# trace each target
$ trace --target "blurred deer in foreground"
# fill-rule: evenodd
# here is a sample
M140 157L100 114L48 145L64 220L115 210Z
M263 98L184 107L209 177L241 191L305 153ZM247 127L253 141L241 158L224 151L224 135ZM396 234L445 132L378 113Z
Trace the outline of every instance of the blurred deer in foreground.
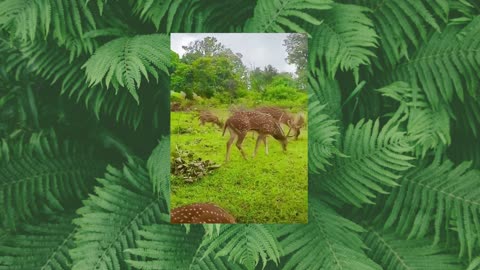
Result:
M216 205L209 203L196 203L172 209L171 214L171 223L236 223L235 218L227 212L221 208Z
M265 151L268 155L268 148L266 138L269 135L273 136L276 140L280 142L284 151L286 151L288 141L281 128L279 122L274 119L271 115L256 111L238 111L228 118L225 123L222 136L224 136L226 130L228 129L231 135L231 136L227 143L226 161L229 161L231 145L236 138L236 146L240 151L244 159L246 159L245 153L242 147L243 142L247 133L252 130L258 133L255 149L253 155L254 156L256 155L260 142L263 141L265 145Z
M218 117L211 112L209 111L201 111L198 118L199 118L200 122L201 125L205 125L205 123L213 123L217 125L221 128L222 128L223 124Z
M299 113L295 116L283 109L276 107L260 107L255 109L255 111L263 112L270 115L275 118L278 122L286 125L289 127L289 131L287 132L287 136L289 136L291 131L293 131L293 135L296 141L300 134L300 130L305 124L305 120L303 114Z

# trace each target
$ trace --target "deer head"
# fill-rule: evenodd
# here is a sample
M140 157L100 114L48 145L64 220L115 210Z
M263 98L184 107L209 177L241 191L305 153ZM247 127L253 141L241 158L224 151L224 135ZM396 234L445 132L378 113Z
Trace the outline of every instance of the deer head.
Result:
M216 115L209 111L201 111L198 117L201 123L201 125L204 125L206 123L213 123L220 127L221 128L223 127L223 123L222 122Z
M170 216L171 216L171 223L223 223L236 223L235 218L223 209L218 206L214 204L208 203L196 203L172 209Z

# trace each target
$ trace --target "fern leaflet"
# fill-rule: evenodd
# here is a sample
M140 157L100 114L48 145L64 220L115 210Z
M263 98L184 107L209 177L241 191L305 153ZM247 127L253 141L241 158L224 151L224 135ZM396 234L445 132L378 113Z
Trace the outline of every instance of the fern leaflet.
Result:
M278 226L277 235L280 239L280 243L285 252L286 256L291 255L282 269L289 270L289 269L308 270L324 269L363 270L382 269L368 258L362 249L363 244L358 233L364 231L361 227L337 214L330 206L317 199L309 201L309 223L305 225L286 225Z
M168 74L168 67L170 64L170 57L169 40L168 36L161 34L153 34L149 35L139 35L131 37L124 37L113 40L105 44L96 50L94 55L89 58L87 62L83 65L87 76L87 80L91 86L98 84L104 80L107 87L111 84L117 91L121 87L126 87L135 100L139 103L139 97L137 90L143 77L148 80L148 74L150 74L158 80L160 72Z
M82 216L74 221L79 228L75 236L76 247L70 251L74 264L72 269L76 270L109 269L107 270L120 269L126 267L125 260L136 259L133 255L124 253L125 249L136 247L135 241L139 238L138 232L141 226L169 221L167 207L163 198L155 196L152 191L147 171L141 161L131 158L122 170L109 166L104 179L97 179L101 186L95 188L95 195L91 194L90 198L84 201L84 206L76 212Z

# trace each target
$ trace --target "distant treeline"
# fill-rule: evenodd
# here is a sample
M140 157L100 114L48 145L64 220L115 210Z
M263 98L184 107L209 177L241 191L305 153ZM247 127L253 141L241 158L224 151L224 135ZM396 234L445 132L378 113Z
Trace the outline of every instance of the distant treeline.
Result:
M202 98L213 98L228 103L233 100L240 99L274 101L293 101L301 99L306 101L306 80L304 74L305 67L297 68L296 74L281 72L271 65L262 68L258 67L252 70L247 69L242 62L242 55L234 52L220 43L213 37L207 37L202 40L193 42L182 48L187 52L181 57L172 50L172 66L173 70L170 87L173 92L184 92L187 99ZM284 41L290 56L299 44L292 41L290 36ZM296 64L287 58L288 63Z

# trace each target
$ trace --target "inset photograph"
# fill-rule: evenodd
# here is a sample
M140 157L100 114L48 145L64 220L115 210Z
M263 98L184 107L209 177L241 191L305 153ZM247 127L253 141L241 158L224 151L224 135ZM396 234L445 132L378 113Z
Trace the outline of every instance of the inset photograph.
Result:
M306 74L308 45L306 34L247 34L243 33L233 34L186 33L171 35L172 69L170 85L171 97L171 223L218 223L303 224L308 222L308 134L307 111L308 99Z

